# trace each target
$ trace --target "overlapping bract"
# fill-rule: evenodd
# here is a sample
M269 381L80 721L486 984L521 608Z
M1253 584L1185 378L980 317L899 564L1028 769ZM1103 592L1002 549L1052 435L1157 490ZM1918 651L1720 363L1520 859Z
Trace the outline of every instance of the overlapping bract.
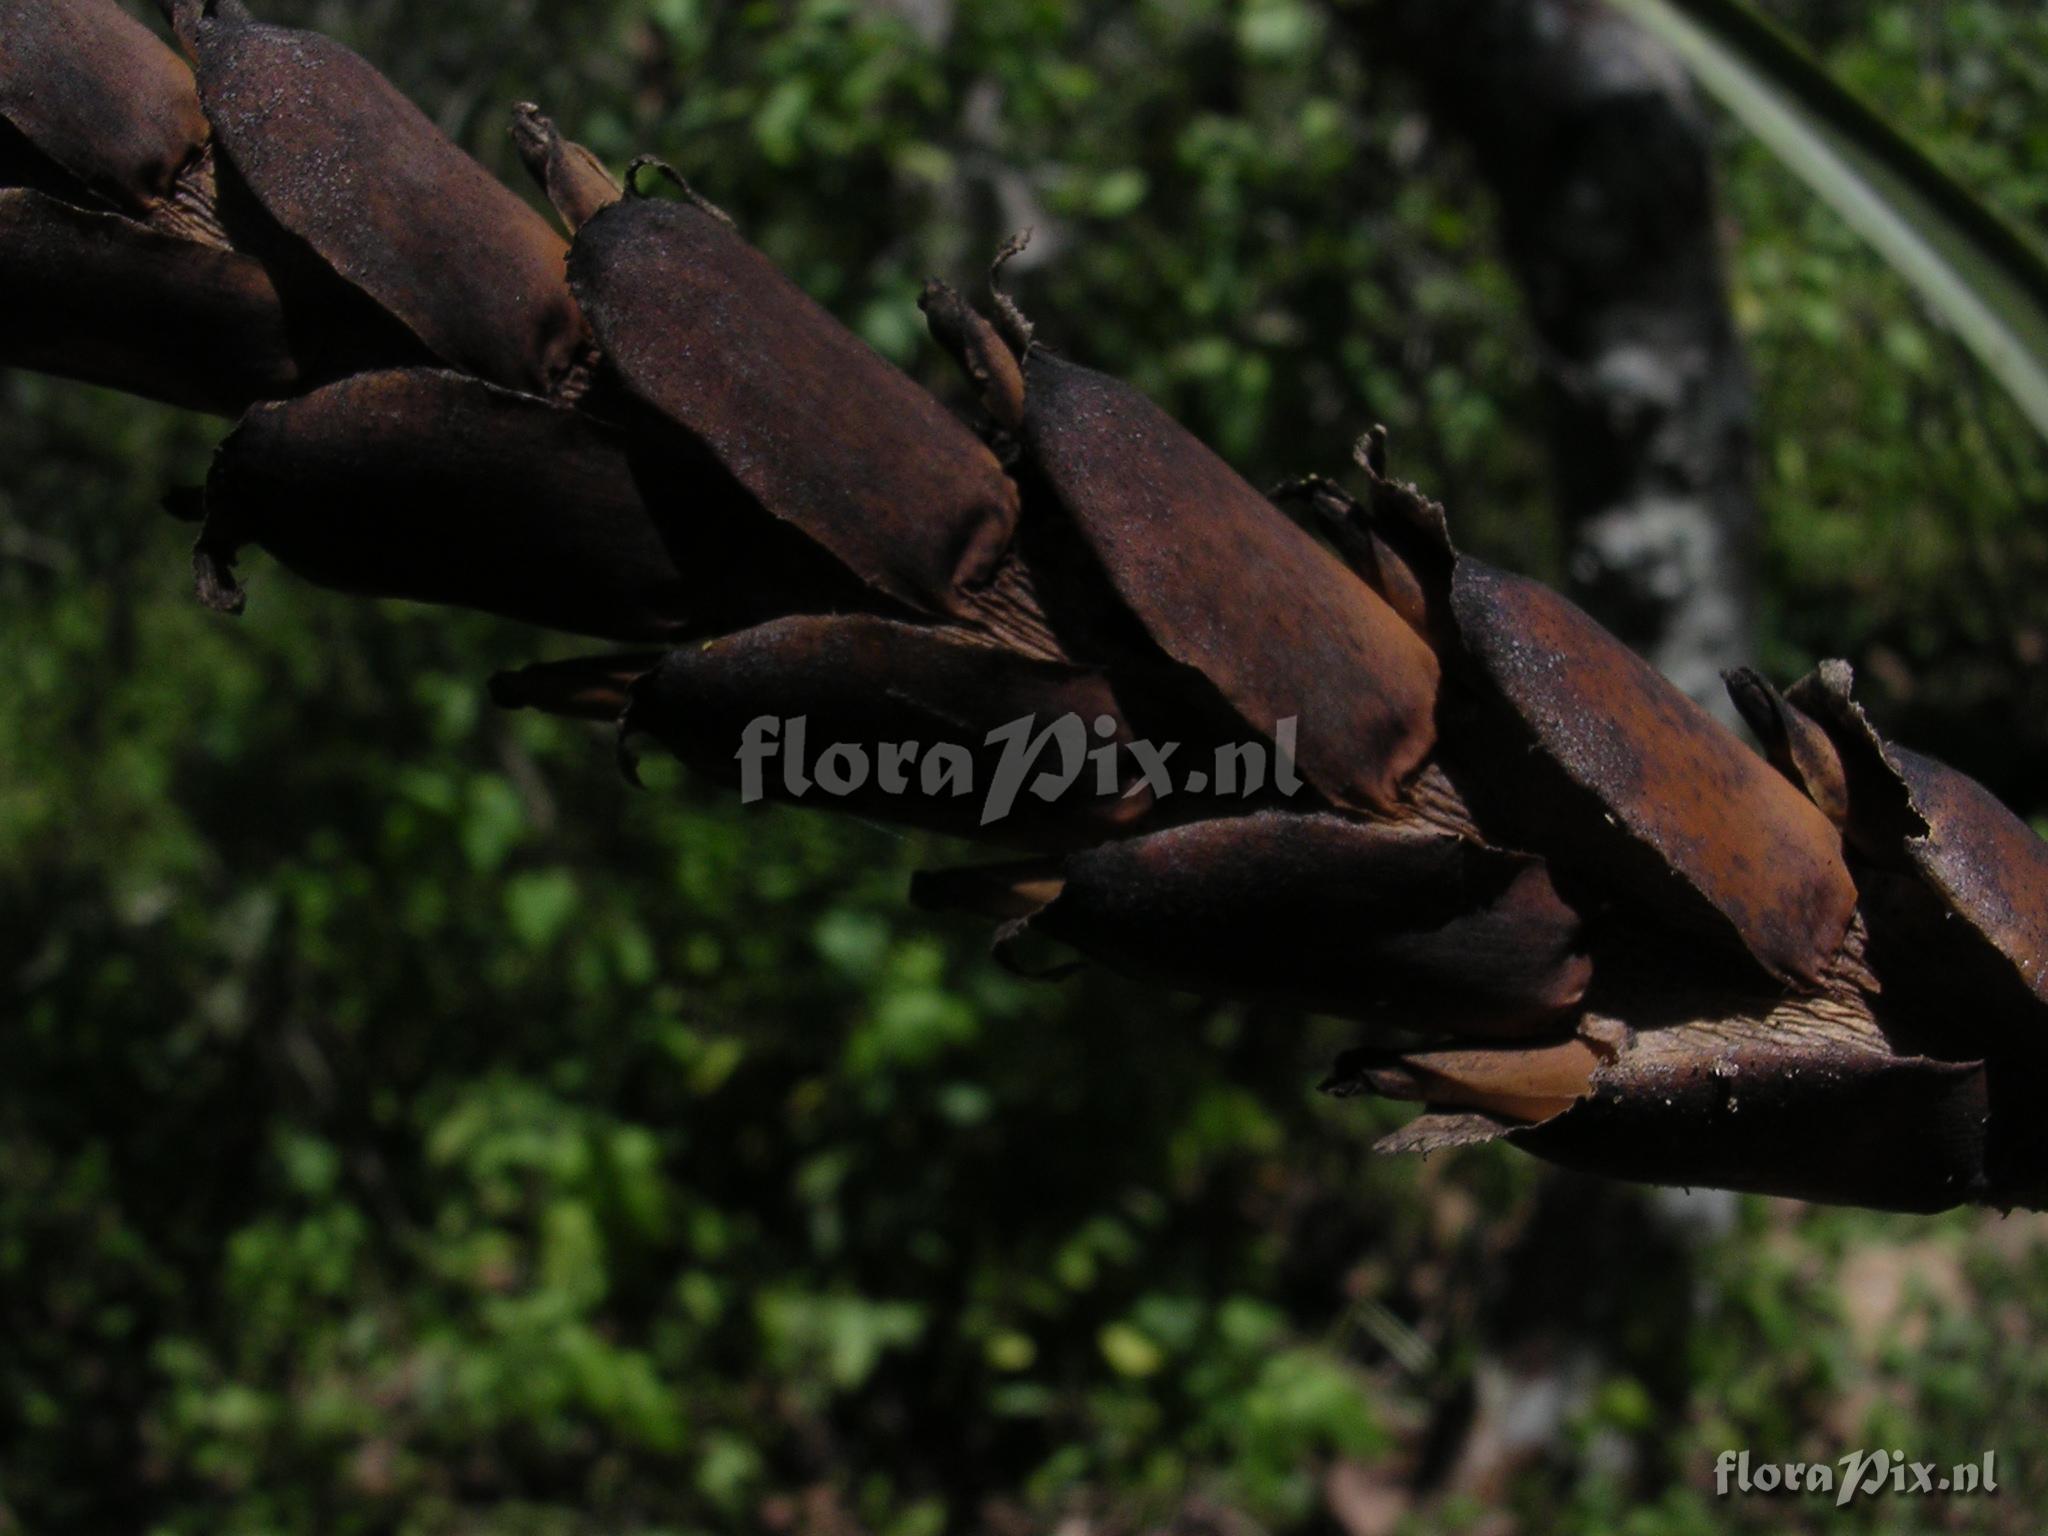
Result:
M1091 767L1037 778L998 815L956 775L903 771L830 798L800 762L762 776L761 792L1001 844L1033 856L926 876L919 899L998 920L998 954L1021 966L1046 943L1172 987L1287 1001L1358 1020L1365 1036L1329 1086L1419 1100L1427 1110L1390 1141L1417 1150L1503 1136L1554 1159L1613 1174L1926 1210L1966 1200L2040 1203L2048 1168L2031 1109L2048 987L2048 850L1976 784L1877 735L1835 666L1782 695L1749 673L1730 686L1769 754L1760 758L1560 596L1458 552L1441 508L1385 475L1383 442L1361 447L1362 498L1304 481L1292 519L1134 389L1056 354L999 295L999 325L939 283L920 302L979 402L970 425L834 321L694 193L618 180L529 104L514 110L513 137L569 238L466 158L367 63L329 40L256 21L237 0L177 0L166 7L191 66L108 0L0 1L0 358L240 417L208 478L196 561L203 596L236 607L235 557L253 543L308 579L351 592L465 606L647 649L503 673L494 696L648 735L712 778L747 788L748 751L801 717L815 750L958 747L984 789L1014 740L1079 740Z

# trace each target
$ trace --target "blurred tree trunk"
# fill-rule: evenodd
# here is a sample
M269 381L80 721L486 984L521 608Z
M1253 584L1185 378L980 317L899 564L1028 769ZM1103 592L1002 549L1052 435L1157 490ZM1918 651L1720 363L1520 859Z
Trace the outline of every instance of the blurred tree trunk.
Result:
M1695 698L1730 719L1719 672L1753 660L1755 486L1753 395L1729 311L1718 247L1709 129L1681 66L1662 46L1594 0L1382 0L1348 15L1420 82L1434 121L1468 143L1501 212L1507 256L1525 292L1541 343L1559 509L1570 530L1570 582L1582 602Z

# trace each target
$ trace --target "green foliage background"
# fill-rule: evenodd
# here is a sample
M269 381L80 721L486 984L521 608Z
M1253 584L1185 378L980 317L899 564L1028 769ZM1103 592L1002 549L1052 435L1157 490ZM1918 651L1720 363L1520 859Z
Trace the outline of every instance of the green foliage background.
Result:
M1688 1241L1652 1196L1579 1184L1489 1149L1423 1164L1369 1160L1364 1147L1399 1114L1313 1095L1341 1027L1091 978L1051 989L1000 974L973 929L906 911L906 872L955 851L854 822L730 804L672 776L628 794L596 733L487 707L482 677L562 645L482 618L337 600L258 563L248 618L225 624L188 601L183 531L152 510L165 486L197 479L221 426L74 385L8 376L0 425L0 1111L0 1531L633 1533L779 1530L1144 1529L1204 1509L1218 1530L1329 1531L1328 1470L1409 1471L1508 1362L1548 1361L1571 1385L1564 1425L1498 1492L1526 1529L1674 1533L1765 1526L2021 1528L2047 1495L2048 1227L2025 1217L1884 1218L1744 1200L1731 1230ZM1521 568L1556 575L1529 337L1479 189L1370 48L1370 22L1283 0L976 0L935 40L886 3L657 0L441 4L270 0L267 16L322 25L366 52L511 180L503 108L532 95L606 156L661 151L872 343L945 388L912 303L928 272L966 281L1033 201L1054 233L1017 285L1047 337L1149 389L1256 478L1337 466L1360 425L1388 422L1399 466L1444 498L1472 544ZM1899 734L1978 773L2029 814L2048 811L2042 448L1893 279L1765 156L1729 133L1724 160L1732 281L1762 391L1772 669L1857 658ZM1809 4L1780 6L1851 83L2022 222L2048 214L2048 19L2033 3ZM2007 1492L1973 1505L1715 1500L1710 1467L1723 1446L1811 1461L1866 1443L1956 1462L1998 1449ZM1411 1530L1502 1529L1471 1496L1410 1516Z

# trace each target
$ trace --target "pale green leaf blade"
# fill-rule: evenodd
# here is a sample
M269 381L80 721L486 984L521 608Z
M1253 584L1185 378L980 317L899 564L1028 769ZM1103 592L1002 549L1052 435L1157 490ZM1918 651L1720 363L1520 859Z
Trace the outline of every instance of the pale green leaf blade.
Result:
M1680 54L1703 86L1877 249L1946 321L2018 404L2044 438L2048 436L2048 263L1999 217L1830 77L1800 47L1740 0L1611 0L1614 5Z

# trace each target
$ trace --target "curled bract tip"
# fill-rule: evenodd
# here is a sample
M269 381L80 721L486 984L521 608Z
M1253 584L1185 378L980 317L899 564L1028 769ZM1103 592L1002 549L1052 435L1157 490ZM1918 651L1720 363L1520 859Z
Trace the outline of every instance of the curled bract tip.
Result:
M536 156L545 154L548 144L557 135L554 125L535 102L523 101L514 104L511 115L511 134L521 155L530 162Z
M1028 248L1035 234L1035 226L1026 226L1014 232L1003 241L991 261L989 274L991 285L999 287L1002 270L1010 261Z
M1006 266L1029 246L1034 234L1033 227L1028 226L1008 236L991 259L988 276L992 299L997 313L996 323L1005 340L1021 358L1034 346L1035 328L1003 286L1003 272Z
M651 167L680 184L683 180L673 167L659 157L648 153L632 156L626 167L623 178L623 183L627 196L638 199L649 195L641 186L639 180L640 172Z
M1375 423L1355 440L1352 452L1354 461L1376 478L1384 478L1386 469L1388 430L1383 424Z
M724 210L697 191L687 178L670 163L656 155L645 153L635 156L628 162L623 179L624 191L629 198L644 199L651 194L640 185L640 172L650 168L678 189L689 204L729 227L737 228L736 223Z

